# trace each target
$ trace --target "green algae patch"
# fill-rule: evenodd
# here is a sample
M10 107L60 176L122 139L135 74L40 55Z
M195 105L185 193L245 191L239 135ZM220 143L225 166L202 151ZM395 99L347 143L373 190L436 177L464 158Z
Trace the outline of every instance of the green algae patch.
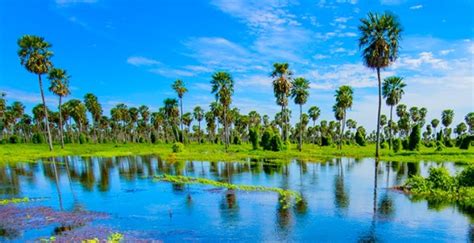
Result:
M0 199L0 205L14 204L21 203L29 202L30 200L29 198L25 197L23 198L18 198L4 199Z

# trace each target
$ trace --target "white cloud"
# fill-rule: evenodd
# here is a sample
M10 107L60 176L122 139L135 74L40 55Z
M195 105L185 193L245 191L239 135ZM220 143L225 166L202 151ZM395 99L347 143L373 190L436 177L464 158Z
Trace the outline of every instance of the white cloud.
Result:
M454 52L454 49L445 49L447 50L443 50L439 51L439 54L442 55L446 55L450 53Z
M341 23L345 23L351 19L353 18L351 17L338 17L334 19L334 22Z
M433 53L431 52L422 52L416 57L403 56L398 59L398 60L392 67L395 69L403 68L407 69L416 70L420 68L420 67L424 67L428 66L435 69L448 69L448 62L445 60L438 58L434 57Z
M149 71L153 73L158 74L165 77L175 78L184 77L190 77L195 75L195 73L185 70L176 69L161 67L160 68L150 69Z
M419 4L420 5L415 5L410 7L409 9L411 10L415 10L423 8L423 5Z
M321 54L317 54L312 57L315 59L320 60L329 58L329 56Z
M132 56L127 59L127 63L136 66L148 66L159 65L160 63L159 61L152 59L140 56Z

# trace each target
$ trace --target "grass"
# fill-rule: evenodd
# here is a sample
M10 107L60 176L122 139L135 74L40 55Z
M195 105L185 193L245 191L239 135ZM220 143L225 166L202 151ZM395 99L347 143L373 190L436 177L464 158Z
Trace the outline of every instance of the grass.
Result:
M260 186L248 185L240 185L223 182L213 180L209 179L192 177L182 176L169 175L165 174L166 175L155 176L154 180L182 184L200 184L226 188L233 190L252 191L267 191L274 192L278 193L280 197L280 202L284 203L283 208L286 208L290 206L290 199L293 198L295 199L295 203L299 203L302 199L300 193L290 190L280 189L282 188Z
M94 156L107 157L137 155L157 155L168 161L183 161L187 160L216 161L244 161L248 159L272 159L281 162L287 162L293 159L315 162L330 159L336 157L346 157L359 158L374 157L375 145L370 145L363 147L352 145L345 145L341 151L334 147L321 147L311 144L304 144L302 152L298 152L294 143L289 150L277 152L258 150L252 150L251 144L235 145L231 145L226 153L223 145L207 144L189 144L185 146L184 151L177 153L172 153L172 144L67 144L63 150L56 144L53 152L49 152L47 144L8 144L0 145L0 163L17 162L28 162L50 157L55 156L64 156L73 155L89 157ZM434 148L430 148L422 147L420 151L405 151L397 153L392 152L387 149L382 149L380 159L386 161L413 162L424 161L451 162L470 163L474 162L474 147L467 150L461 150L457 148L446 148L440 152L436 152Z
M0 199L0 205L14 204L19 203L29 202L30 201L29 198L25 197L24 198L20 198L4 199Z

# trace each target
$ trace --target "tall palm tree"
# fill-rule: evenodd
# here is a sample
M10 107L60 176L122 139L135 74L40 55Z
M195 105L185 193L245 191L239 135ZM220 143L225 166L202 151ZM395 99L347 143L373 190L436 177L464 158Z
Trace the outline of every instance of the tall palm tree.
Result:
M48 111L46 105L41 77L43 74L47 74L53 65L50 59L54 54L48 49L52 46L41 37L32 35L25 35L18 40L19 51L18 49L18 55L20 59L21 64L30 72L36 74L38 78L44 113L45 117L46 129L48 137L48 143L50 151L53 151L52 138L49 124Z
M198 142L200 145L201 141L201 122L204 118L204 113L203 109L199 106L196 106L193 111L194 120L195 118L198 122Z
M379 158L380 134L380 122L382 98L381 89L381 81L380 70L388 66L395 61L398 55L399 41L401 37L402 28L401 27L396 16L387 12L380 15L379 14L369 13L367 17L360 20L361 24L359 27L360 35L359 42L359 46L362 50L362 55L366 66L377 71L378 87L378 114L377 121L376 144L376 152L375 156Z
M273 83L274 94L276 99L276 103L281 106L281 113L283 114L288 104L288 96L290 95L292 84L291 82L292 78L292 73L289 69L289 63L274 63L273 65L274 69L271 74L271 77L274 78ZM282 137L286 142L287 138L288 133L287 130L288 122L286 116L282 116Z
M442 117L441 121L442 123L445 127L446 134L447 134L447 130L449 126L450 126L453 121L454 115L454 111L450 109L447 109L442 111Z
M97 96L91 93L87 93L84 97L84 102L87 109L91 114L92 115L93 125L93 131L95 139L96 143L97 141L97 127L102 116L103 110L102 112L102 107L98 100Z
M345 85L343 85L337 90L335 95L336 99L336 104L334 105L338 108L334 111L337 113L341 112L342 123L342 127L341 132L339 138L339 149L342 149L342 139L344 132L346 120L346 117L347 109L350 109L352 107L353 99L353 91L352 87ZM340 114L336 114L336 119L339 115Z
M297 77L299 78L294 79L292 83L291 96L294 100L295 104L299 105L300 109L300 126L299 139L298 148L300 152L302 150L302 146L303 140L302 141L303 133L303 120L302 105L303 105L307 102L309 95L309 86L310 82L306 79L301 77Z
M435 139L436 137L436 133L437 135L436 129L438 126L440 122L438 119L432 119L431 124L431 125L434 129Z
M223 110L225 145L226 152L229 145L229 136L227 123L227 114L229 110L229 107L232 101L232 97L234 90L233 88L234 82L230 74L226 72L217 72L212 75L211 83L212 87L211 93L215 94L216 98L222 106Z
M403 81L402 77L395 76L391 76L384 79L382 90L382 94L385 99L386 99L386 104L391 107L390 108L389 132L390 137L389 138L389 149L391 149L392 140L393 120L392 118L393 114L393 107L397 105L400 101L404 92L404 87L406 87L406 85Z
M177 127L176 128L177 119L179 116L178 102L176 99L168 98L164 100L164 114L166 118L167 122L171 124L174 136L176 141L181 141L179 135L176 131Z
M173 91L174 89L177 94L179 99L180 105L180 125L181 133L183 130L183 118L182 120L183 114L183 98L184 94L188 91L183 81L179 79L172 84Z
M63 119L62 121L63 116L62 111L62 98L67 96L70 94L69 85L69 77L64 69L54 68L49 72L48 79L49 79L51 83L49 89L50 91L59 97L59 103L58 107L59 113L59 134L61 142L61 148L64 148L63 124Z
M317 125L316 124L316 120L319 118L320 114L320 108L316 106L312 106L308 111L309 116L313 122L313 126Z

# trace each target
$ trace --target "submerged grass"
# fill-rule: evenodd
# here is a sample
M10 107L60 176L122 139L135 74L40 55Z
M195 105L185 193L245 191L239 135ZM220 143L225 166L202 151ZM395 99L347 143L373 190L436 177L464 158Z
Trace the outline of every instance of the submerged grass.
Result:
M339 150L335 147L322 147L311 144L305 144L301 152L297 150L296 145L291 145L290 149L280 152L257 150L253 150L250 144L235 145L231 145L226 153L223 146L214 144L186 144L184 150L178 153L173 153L172 148L172 144L112 144L66 144L65 148L61 150L60 146L56 145L53 152L49 152L47 144L10 144L0 145L0 163L15 162L27 162L55 156L66 156L73 155L89 157L93 156L106 157L137 155L158 155L165 160L174 161L199 160L204 161L244 161L248 159L272 159L278 162L287 162L293 159L308 161L318 161L330 159L336 157L348 157L357 158L374 157L375 145L371 144L363 147L352 145L344 146L342 150ZM447 148L437 153L434 148L430 148L422 147L420 151L411 152L407 151L394 153L385 148L381 150L381 160L405 162L432 161L442 162L446 161L466 163L470 163L474 162L474 146L467 150L461 150L457 148Z
M261 186L247 185L239 185L202 178L173 175L163 174L165 175L155 176L154 180L163 181L180 184L197 184L210 185L210 186L226 188L233 190L250 191L264 191L275 192L279 194L280 198L280 202L284 204L283 208L289 207L291 202L291 198L295 198L295 203L302 201L302 197L300 193L290 190L281 189L281 188Z

